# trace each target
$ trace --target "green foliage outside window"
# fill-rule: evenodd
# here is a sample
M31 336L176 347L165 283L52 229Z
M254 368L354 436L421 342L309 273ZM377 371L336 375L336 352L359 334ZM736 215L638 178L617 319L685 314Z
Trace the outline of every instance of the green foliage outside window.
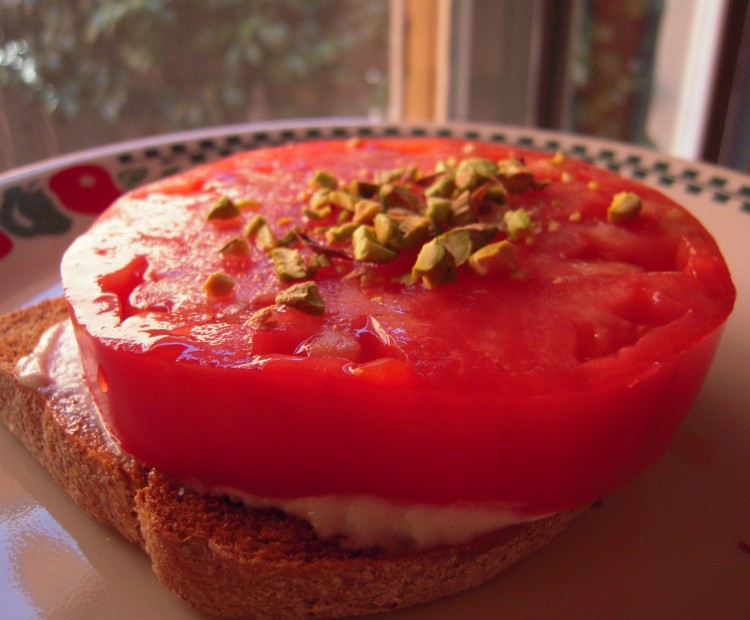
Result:
M96 119L113 125L127 120L144 133L266 118L336 115L365 115L385 108L386 40L388 21L388 0L89 0L70 2L19 0L4 3L0 9L0 85L5 90L24 93L29 102L43 104L50 116L73 120Z

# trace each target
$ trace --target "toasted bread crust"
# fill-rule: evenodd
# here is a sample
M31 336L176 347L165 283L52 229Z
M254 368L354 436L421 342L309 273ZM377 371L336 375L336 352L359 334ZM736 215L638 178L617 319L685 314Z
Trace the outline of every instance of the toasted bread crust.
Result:
M190 604L210 613L226 617L278 618L331 617L387 611L443 597L480 584L537 549L562 530L581 511L571 511L531 523L514 526L478 538L466 544L395 554L379 550L349 551L328 540L318 538L307 523L271 509L257 509L189 490L160 472L144 467L115 449L90 408L58 394L43 395L19 383L14 373L15 362L33 349L44 330L68 317L64 301L57 299L0 317L0 418L86 513L146 549L158 578Z

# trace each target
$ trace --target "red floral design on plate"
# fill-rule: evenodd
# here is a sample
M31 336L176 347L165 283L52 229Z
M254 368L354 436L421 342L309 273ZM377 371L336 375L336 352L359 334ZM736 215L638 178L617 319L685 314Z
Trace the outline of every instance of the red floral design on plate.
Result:
M123 193L117 186L107 170L101 166L89 164L85 164L71 167L58 172L49 179L49 187L56 194L63 205L72 211L88 214L98 214L102 212Z
M5 256L9 254L13 247L13 241L9 236L4 233L0 231L0 259L4 258Z

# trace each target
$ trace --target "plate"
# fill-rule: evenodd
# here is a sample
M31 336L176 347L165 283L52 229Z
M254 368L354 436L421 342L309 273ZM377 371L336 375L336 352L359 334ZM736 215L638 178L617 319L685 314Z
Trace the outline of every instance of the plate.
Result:
M379 136L448 136L484 140L567 154L641 180L671 196L698 216L720 243L738 289L738 300L710 374L688 418L662 459L624 488L608 496L545 548L498 578L474 590L435 603L382 616L393 619L454 619L470 617L655 619L684 618L750 618L750 390L746 376L750 341L750 264L747 247L750 230L750 177L718 167L675 159L639 147L559 133L496 125L387 125L327 120L245 125L174 134L120 144L50 160L0 175L0 311L7 311L59 293L58 266L63 250L116 195L139 185L237 151L301 140ZM4 618L202 618L159 585L144 554L83 514L4 427L0 429L0 597Z

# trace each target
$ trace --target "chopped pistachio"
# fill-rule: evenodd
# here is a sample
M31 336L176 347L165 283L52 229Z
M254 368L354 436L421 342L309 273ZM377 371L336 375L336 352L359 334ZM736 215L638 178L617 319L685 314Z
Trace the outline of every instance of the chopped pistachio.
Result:
M489 201L498 205L502 205L506 203L507 193L505 187L501 182L490 182L485 187L484 198Z
M291 307L303 312L315 316L322 316L325 312L325 303L314 280L295 284L279 292L275 298L276 303Z
M451 174L455 174L456 165L456 161L454 157L451 157L446 160L441 160L436 163L435 168L435 172L447 172Z
M481 176L489 178L497 174L498 168L497 164L493 161L486 158L475 157L464 159L458 166L457 174L464 168L470 168Z
M528 189L532 184L534 180L533 173L523 162L516 158L511 158L498 162L498 172L504 184L510 191L517 192L522 192Z
M307 268L308 274L312 275L316 272L318 268L323 267L330 267L332 263L331 259L326 254L314 252L310 258L307 262Z
M437 197L450 198L456 187L456 183L452 176L447 175L443 175L425 189L425 197Z
M354 232L358 227L358 224L351 222L329 228L326 232L325 238L327 243L332 245L333 244L349 240L352 236Z
M396 219L397 229L397 238L391 243L398 249L404 249L413 247L424 240L429 234L431 221L428 218L416 215L409 215L411 216L401 217Z
M229 275L219 272L215 272L208 276L204 283L204 289L209 297L225 297L231 294L235 285L234 279Z
M529 232L532 223L531 216L527 210L523 208L506 211L503 217L508 233L511 239L515 239Z
M262 308L253 313L246 321L247 326L251 327L258 330L274 328L278 325L278 318L274 313L275 307L273 304Z
M420 202L418 195L403 187L391 184L386 184L380 187L380 199L383 205L387 209L397 207L402 207L415 212L419 208Z
M255 242L257 247L263 251L267 251L275 247L277 244L275 237L269 225L265 224L259 228L255 236Z
M326 194L325 203L337 206L347 211L353 211L356 198L347 192L340 190L334 190L336 191L331 191Z
M271 249L270 255L274 263L276 272L279 278L283 280L294 280L306 278L308 276L307 269L301 254L298 249L282 248L277 248Z
M317 170L314 174L311 180L314 185L331 190L337 189L339 184L337 177L328 171L322 170Z
M360 225L353 233L352 238L354 253L354 258L359 261L380 263L389 262L397 258L398 253L382 244L377 240L374 232L368 227L364 225Z
M416 283L418 279L410 272L401 276L394 277L391 281L397 284L401 284L405 286L410 286Z
M487 179L493 178L498 173L498 167L496 163L488 159L478 158L467 158L460 162L456 171L455 178L456 185L461 189L469 188L473 189L479 184Z
M377 183L361 180L354 180L347 186L347 190L356 197L371 199L377 196L380 187Z
M260 215L258 215L246 225L243 231L244 236L250 238L254 237L256 246L263 251L267 251L278 244L271 229L264 217Z
M443 234L436 238L450 253L453 256L456 267L466 262L472 253L472 241L469 232L465 230L455 229L457 230L451 230Z
M234 201L237 207L240 209L256 210L260 208L261 204L258 200L250 198L245 197L243 198L239 198Z
M448 223L451 213L451 201L448 197L432 196L427 199L425 214L425 216L433 222L435 226L440 227L444 226Z
M223 196L214 203L206 217L207 220L230 220L239 217L240 214L240 210L232 200L226 196Z
M642 205L640 197L636 194L632 192L620 192L614 196L610 205L607 210L607 219L611 222L620 223L630 221L636 218L640 212Z
M439 240L433 239L422 246L412 270L412 278L421 278L424 286L429 289L453 282L457 276L456 264L453 256Z
M451 253L456 261L456 265L460 265L464 263L470 255L491 241L498 231L496 226L488 224L472 224L454 228L436 237Z
M238 237L229 242L220 249L221 253L226 256L243 257L250 255L250 246L246 238L242 237Z
M453 227L466 225L476 222L476 216L472 208L471 201L471 194L469 190L465 190L453 199L451 206L451 212L449 220L449 224Z
M297 236L295 230L292 229L286 232L283 237L279 238L276 242L276 246L287 246L291 245L297 241Z
M378 213L382 212L382 207L380 202L370 199L361 199L355 203L354 210L354 214L352 220L355 224L371 224Z
M303 207L303 211L304 215L311 219L323 219L327 217L331 214L331 209L329 205L321 205L316 207L307 206Z
M328 196L332 190L325 188L319 188L310 196L309 201L309 207L314 210L320 209L328 205Z
M263 226L267 226L267 222L263 216L257 215L244 227L243 234L247 237L251 237L257 233L259 229Z
M384 245L389 245L398 237L398 227L396 221L390 216L384 213L379 213L374 218L373 222L375 238L380 243Z
M550 160L552 164L556 165L560 165L564 164L566 160L566 156L565 155L562 151L558 150L555 154Z
M474 271L480 275L487 275L495 272L504 271L512 272L516 267L515 250L511 242L507 240L504 240L484 246L471 255L468 260L468 264Z
M378 182L383 183L390 183L394 181L398 180L403 176L406 171L406 168L402 166L388 171L378 171L376 175Z

